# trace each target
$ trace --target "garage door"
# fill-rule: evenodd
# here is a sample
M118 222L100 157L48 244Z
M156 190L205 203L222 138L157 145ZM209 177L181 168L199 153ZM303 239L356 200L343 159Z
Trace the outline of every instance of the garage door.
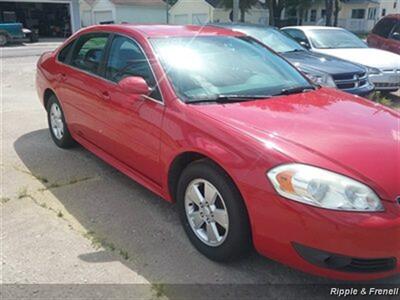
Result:
M180 15L175 15L174 19L174 23L178 25L181 25L188 24L188 14L178 14Z
M108 23L112 22L114 21L112 11L95 11L94 14L94 20L95 24Z
M193 14L192 17L192 24L199 25L203 25L209 22L209 19L207 14Z

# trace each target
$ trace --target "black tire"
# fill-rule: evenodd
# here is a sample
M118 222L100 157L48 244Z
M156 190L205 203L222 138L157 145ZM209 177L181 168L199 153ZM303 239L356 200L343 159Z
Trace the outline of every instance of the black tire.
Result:
M5 46L7 44L8 40L8 36L6 34L2 33L0 33L0 47Z
M189 239L198 251L210 259L219 262L225 262L237 260L248 254L252 246L250 225L246 207L238 189L227 174L218 166L212 162L206 159L191 163L183 172L178 182L177 201L181 221L185 231ZM224 201L229 220L229 229L223 243L217 246L210 246L203 242L194 232L186 215L185 204L185 198L186 190L191 182L197 179L202 179L211 183L218 191Z
M54 142L58 147L63 148L70 148L75 145L75 142L70 133L68 129L67 124L65 120L63 111L61 106L56 96L52 95L48 100L46 109L47 111L48 124L51 137ZM63 133L61 138L58 138L53 131L51 121L51 109L53 105L57 105L61 112L61 118L63 125Z

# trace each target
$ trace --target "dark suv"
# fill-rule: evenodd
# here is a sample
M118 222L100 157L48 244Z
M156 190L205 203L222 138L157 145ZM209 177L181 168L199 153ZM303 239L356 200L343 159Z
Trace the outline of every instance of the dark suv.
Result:
M274 27L269 27L257 25L240 23L214 23L209 26L223 27L233 30L242 32L264 44L281 55L301 71L314 82L323 86L334 87L353 94L366 96L374 90L374 86L368 79L368 71L362 66L343 60L326 55L312 52L306 49L285 33Z

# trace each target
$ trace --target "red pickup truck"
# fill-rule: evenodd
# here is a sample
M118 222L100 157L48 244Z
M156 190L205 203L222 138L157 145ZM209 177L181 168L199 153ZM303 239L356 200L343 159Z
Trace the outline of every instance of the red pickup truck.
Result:
M372 47L393 52L400 55L400 14L392 14L386 16L379 21L375 26L370 34L368 35L367 42L370 47Z

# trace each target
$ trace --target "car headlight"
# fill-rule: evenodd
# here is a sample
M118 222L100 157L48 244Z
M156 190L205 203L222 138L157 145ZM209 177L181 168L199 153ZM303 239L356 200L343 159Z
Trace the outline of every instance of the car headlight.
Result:
M300 164L288 164L276 167L270 170L267 174L275 189L281 196L296 201L319 207L336 210L351 211L384 211L383 207L379 198L371 188L357 181L342 175L312 166Z
M378 68L368 67L367 66L367 71L369 75L377 75L381 74L381 72Z
M319 85L327 87L331 87L336 88L336 85L332 77L328 74L314 74L307 72L303 72L310 80Z

